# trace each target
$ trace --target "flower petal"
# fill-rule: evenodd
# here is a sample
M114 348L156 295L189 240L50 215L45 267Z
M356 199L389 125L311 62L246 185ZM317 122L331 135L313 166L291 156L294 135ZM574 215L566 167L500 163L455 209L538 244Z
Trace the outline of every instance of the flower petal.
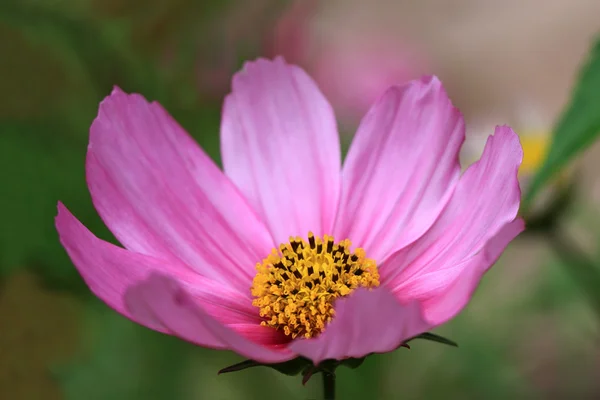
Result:
M451 103L440 81L434 77L413 81L403 87L390 87L371 109L362 121L347 156L342 173L342 192L334 236L341 239L348 238L357 246L365 249L369 257L381 262L388 255L414 241L429 229L439 214L451 194L460 175L459 150L464 138L464 122L461 114Z
M135 305L145 304L145 308L152 310L166 327L176 335L190 342L205 346L204 341L206 337L218 338L221 343L227 348L253 360L265 363L276 363L286 361L296 357L294 353L281 346L265 346L243 337L234 330L224 325L198 307L190 293L176 279L159 273L153 273L145 280L129 289L127 297L138 299ZM132 315L137 315L137 309L130 309Z
M436 326L449 320L459 313L468 303L484 274L498 259L508 244L520 233L524 230L525 226L523 219L518 219L505 225L497 235L488 242L482 251L446 273L440 271L429 273L433 275L446 275L446 283L440 287L444 289L441 291L431 285L427 276L421 276L419 280L411 285L413 289L421 285L418 297L429 298L423 302L424 315ZM452 280L454 273L456 277Z
M298 67L287 65L281 57L271 61L262 59L246 63L243 70L233 78L233 89L224 104L221 132L222 159L225 172L240 189L266 224L277 243L287 242L291 235L304 237L312 230L316 235L331 234L339 195L340 150L335 118L330 106L310 77Z
M95 207L107 225L121 243L129 250L171 261L178 260L192 267L204 276L241 290L249 290L255 264L267 255L273 246L269 233L235 187L193 140L168 114L158 103L149 103L139 94L128 95L117 88L101 103L98 115L91 128L87 160L87 180Z
M297 339L289 345L290 350L312 360L316 366L323 360L332 359L359 358L372 353L382 353L391 351L395 349L406 340L428 330L430 327L422 317L420 305L416 302L406 305L402 305L393 294L385 288L378 288L374 290L359 288L350 295L337 300L335 306L335 316L326 328L324 332L314 339Z
M199 275L184 264L173 260L165 260L137 253L120 248L97 238L68 211L65 206L59 203L56 225L62 244L92 292L109 306L129 318L152 329L167 333L173 333L161 320L161 316L146 308L141 304L135 317L128 312L124 296L128 287L144 279L154 271L161 271L170 275L182 282L190 293L196 303L222 323L228 325L250 324L259 325L260 321L257 308L252 306L249 293L242 294L226 286ZM251 332L251 336L257 340L273 343L278 341L271 332ZM206 337L202 342L204 346L221 348L224 344L212 337ZM135 304L135 299L127 299Z
M462 269L473 268L472 258L487 248L489 242L508 225L512 228L507 231L514 234L512 222L516 219L520 201L520 192L517 173L522 157L522 151L518 137L509 127L497 127L494 136L490 136L480 161L469 167L461 179L449 203L431 229L417 241L389 257L380 268L382 282L392 289L404 301L415 298L423 300L435 293L445 292L462 273ZM484 262L495 257L482 255L480 261ZM503 235L498 240L502 244L508 236ZM494 247L493 254L498 246L492 241Z
M226 324L226 326L230 328L245 338L250 340L259 344L271 346L286 345L290 342L290 338L284 334L284 330L278 330L268 326L262 326L259 322L239 324ZM221 320L218 316L214 316L214 319Z

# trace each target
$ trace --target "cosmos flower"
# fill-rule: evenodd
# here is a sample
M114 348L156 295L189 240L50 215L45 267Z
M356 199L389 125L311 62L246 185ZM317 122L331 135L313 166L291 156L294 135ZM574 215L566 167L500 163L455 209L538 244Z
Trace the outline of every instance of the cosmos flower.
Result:
M302 355L317 364L328 359L360 358L368 354L392 351L408 339L450 320L466 306L481 278L509 243L525 227L517 215L520 197L517 173L523 154L517 135L507 126L498 127L488 139L481 158L462 174L458 156L464 137L464 121L435 76L389 88L364 116L342 168L338 134L332 109L313 81L304 71L279 59L250 62L233 78L232 93L225 98L221 129L222 171L158 103L150 103L138 94L128 95L117 88L103 101L91 129L86 164L87 183L97 211L124 249L97 238L59 202L56 223L61 242L92 292L119 313L144 326L209 348L228 349L262 363L279 363Z

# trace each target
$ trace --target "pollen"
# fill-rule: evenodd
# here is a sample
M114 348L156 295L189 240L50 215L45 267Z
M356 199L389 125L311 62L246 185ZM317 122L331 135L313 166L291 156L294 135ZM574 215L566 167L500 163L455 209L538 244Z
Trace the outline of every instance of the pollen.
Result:
M375 261L366 257L365 252L362 248L351 249L351 242L347 239L336 243L332 236L324 235L322 239L309 231L308 242L299 237L291 237L288 243L281 244L278 249L273 249L270 255L256 266L257 272L251 288L251 293L254 299L252 304L259 308L263 326L269 326L283 331L286 336L311 338L322 332L334 315L333 303L337 298L349 295L354 290L359 287L371 288L379 286L379 275Z

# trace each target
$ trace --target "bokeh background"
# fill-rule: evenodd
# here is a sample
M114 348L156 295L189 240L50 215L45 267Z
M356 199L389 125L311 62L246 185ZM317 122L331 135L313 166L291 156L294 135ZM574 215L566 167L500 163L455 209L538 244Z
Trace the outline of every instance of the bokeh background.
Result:
M346 144L367 105L383 86L431 73L439 75L468 123L468 141L463 154L466 164L478 156L483 138L495 124L510 123L521 136L527 159L520 176L525 187L539 168L561 115L565 115L582 66L600 30L600 3L596 0L387 0L300 0L0 0L0 8L0 286L0 400L297 399L321 398L320 377L315 377L303 388L298 377L285 377L263 367L217 377L217 370L241 360L236 354L201 349L132 324L92 297L59 244L53 223L58 199L64 202L97 236L114 241L93 209L83 175L88 132L99 102L116 85L162 103L217 161L220 105L232 75L246 59L281 54L313 74L337 111ZM484 280L467 310L437 332L460 343L457 349L430 342L414 342L411 350L369 357L360 369L338 369L339 399L600 399L600 285L593 285L600 271L600 150L588 130L587 148L541 191L529 212L534 229L516 240ZM544 233L550 225L586 256L582 260L566 257ZM600 98L600 78L588 88ZM582 102L590 115L600 114L600 110Z

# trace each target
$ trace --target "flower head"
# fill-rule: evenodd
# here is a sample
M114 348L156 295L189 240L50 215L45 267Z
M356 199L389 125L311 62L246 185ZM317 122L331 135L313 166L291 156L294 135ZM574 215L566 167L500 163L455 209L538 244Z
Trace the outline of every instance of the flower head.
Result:
M232 350L261 363L279 363L302 355L317 364L325 359L342 359L393 350L405 341L451 319L467 304L480 280L509 242L524 228L517 216L520 197L517 172L523 154L518 138L509 127L499 127L488 139L482 157L462 174L457 156L464 139L464 122L458 110L453 107L438 78L430 77L389 88L364 116L342 168L336 121L330 105L306 72L279 59L250 62L233 79L232 92L224 101L221 131L222 172L158 103L150 103L138 94L128 95L117 88L103 101L91 129L86 165L87 180L95 208L124 248L99 240L60 203L56 223L60 240L93 293L124 316L155 330L180 337L201 346Z

